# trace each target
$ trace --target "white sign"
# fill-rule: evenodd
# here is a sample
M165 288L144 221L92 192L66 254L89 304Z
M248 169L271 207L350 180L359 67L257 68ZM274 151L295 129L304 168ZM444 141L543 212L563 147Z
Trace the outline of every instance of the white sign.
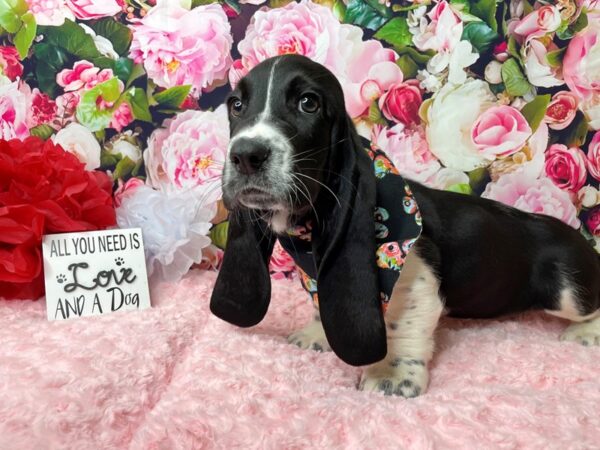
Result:
M124 311L150 308L150 302L147 275L141 229L137 228L47 235L43 237L43 253L47 310L48 320L63 320L76 317L107 314L116 311Z

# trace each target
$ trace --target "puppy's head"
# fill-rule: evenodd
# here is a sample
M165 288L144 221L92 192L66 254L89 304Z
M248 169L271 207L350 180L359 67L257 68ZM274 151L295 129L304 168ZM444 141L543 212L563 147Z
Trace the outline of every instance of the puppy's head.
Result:
M341 86L333 74L329 70L305 57L296 55L287 55L267 60L260 64L241 80L229 97L227 103L229 114L231 137L223 179L224 203L228 209L248 208L261 211L275 232L280 233L296 218L305 214L312 208L324 184L327 173L325 169L330 153L333 127L340 122L347 120Z
M331 348L343 360L352 365L370 364L383 358L386 353L386 332L380 305L375 253L374 211L375 207L375 179L372 165L345 110L343 92L335 76L324 67L301 56L286 55L268 60L257 66L240 82L228 100L231 138L223 181L224 202L231 211L227 244L223 261L211 300L211 311L220 318L239 326L251 326L260 322L266 313L270 300L271 288L268 264L275 240L296 220L307 214L314 214L315 223L312 231L312 253L315 262L321 320Z

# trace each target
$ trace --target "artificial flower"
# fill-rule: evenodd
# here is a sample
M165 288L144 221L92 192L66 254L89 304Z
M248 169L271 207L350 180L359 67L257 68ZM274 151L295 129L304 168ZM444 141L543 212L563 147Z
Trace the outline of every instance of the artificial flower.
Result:
M89 129L82 125L77 123L71 123L59 131L52 137L52 141L56 144L60 145L64 150L75 155L79 161L85 165L86 170L92 170L100 167L100 158L101 150L100 145L97 140Z

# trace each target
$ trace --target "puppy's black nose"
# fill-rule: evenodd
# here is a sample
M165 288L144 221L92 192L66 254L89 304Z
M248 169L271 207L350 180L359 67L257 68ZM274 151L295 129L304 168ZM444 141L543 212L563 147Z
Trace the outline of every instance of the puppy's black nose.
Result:
M256 173L262 166L268 158L270 153L269 149L261 144L244 142L240 142L238 145L234 145L231 149L229 158L231 162L235 167L237 171L243 174L248 175Z

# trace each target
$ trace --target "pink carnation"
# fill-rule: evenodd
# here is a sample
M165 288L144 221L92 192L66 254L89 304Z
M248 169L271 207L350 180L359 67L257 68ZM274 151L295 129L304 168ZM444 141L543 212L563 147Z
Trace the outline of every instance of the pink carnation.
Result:
M584 184L587 177L586 166L586 156L581 149L576 147L568 148L564 145L560 144L554 144L548 148L545 154L545 162L546 175L560 188L573 192L577 192Z
M517 109L510 106L503 105L493 107L485 111L477 120L474 124L471 133L471 137L475 145L481 154L490 159L494 159L498 157L505 157L513 154L520 150L525 144L528 138L532 135L532 131L528 123L521 113Z
M0 139L9 140L15 138L23 139L29 135L28 118L27 120L31 98L30 100L31 93L27 85L20 85L18 81L10 83L0 84Z
M285 278L294 271L296 266L294 261L290 255L286 252L278 241L275 244L269 265L269 270L271 274L273 279L283 279Z
M358 117L366 111L372 101L376 99L393 85L402 82L402 72L395 63L397 56L394 51L384 48L378 40L363 41L363 32L361 28L352 25L342 24L336 19L331 9L305 0L300 2L292 2L283 7L256 12L246 32L246 36L238 45L242 66L235 68L230 79L233 85L247 71L268 58L285 54L302 54L324 65L338 77L344 90L348 113L353 117Z
M577 216L577 211L570 198L569 194L561 190L550 180L546 178L535 179L520 171L501 176L496 182L492 182L487 185L482 197L498 201L526 212L542 214L554 217L575 228L579 228L580 222Z
M164 2L154 8L132 28L134 33L130 53L131 58L138 63L143 63L148 74L159 86L168 87L190 84L198 96L202 90L207 90L225 81L232 60L230 54L233 40L228 19L221 6L214 4L201 6L188 10L176 4L168 4Z
M425 132L422 126L411 128L405 128L401 123L391 128L385 128L381 126L374 126L373 131L372 140L375 145L385 152L392 161L402 175L413 180L421 182L425 182L441 168L441 166L437 159L430 151L426 139Z
M220 197L220 178L225 160L229 138L229 130L226 106L222 105L213 112L188 110L179 114L172 119L166 120L162 128L155 130L150 137L147 149L144 154L147 176L147 183L151 186L162 191L167 191L183 189L190 189L200 186L207 192L213 194L216 198Z
M600 181L600 130L594 134L594 135L588 147L587 162L588 169L590 173L595 179Z
M65 0L66 4L78 19L84 20L97 19L99 18L113 16L122 11L125 4L124 0Z

